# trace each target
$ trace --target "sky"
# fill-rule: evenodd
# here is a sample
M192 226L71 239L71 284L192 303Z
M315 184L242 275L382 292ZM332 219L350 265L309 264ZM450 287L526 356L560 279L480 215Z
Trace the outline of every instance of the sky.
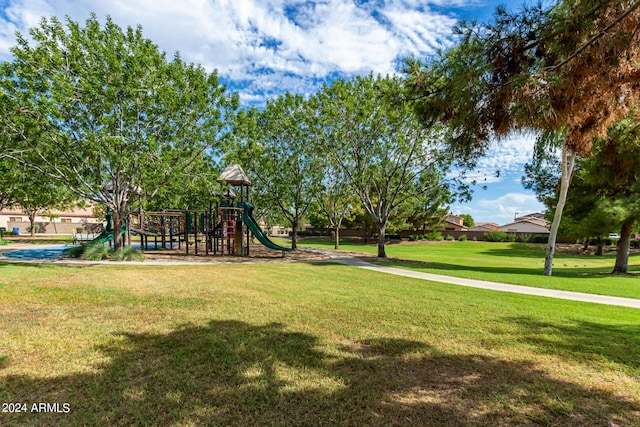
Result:
M238 92L243 105L257 105L286 91L306 95L314 94L322 84L336 78L373 73L382 75L398 73L403 58L410 56L425 58L455 44L453 27L461 18L487 20L500 3L516 11L523 0L492 1L486 0L335 0L313 1L273 0L0 0L0 61L11 60L10 47L15 44L15 31L27 34L28 28L37 26L42 16L69 17L75 21L84 22L93 11L102 22L109 15L121 27L142 25L143 33L170 56L178 50L184 60L202 65L210 71L216 69L229 88ZM543 207L532 192L523 189L520 181L525 163L531 159L534 139L531 135L514 135L506 140L495 143L490 155L482 160L473 174L486 190L476 187L471 202L451 205L453 214L470 213L476 222L494 222L502 225L511 222L518 215L542 211ZM499 168L500 177L494 176Z

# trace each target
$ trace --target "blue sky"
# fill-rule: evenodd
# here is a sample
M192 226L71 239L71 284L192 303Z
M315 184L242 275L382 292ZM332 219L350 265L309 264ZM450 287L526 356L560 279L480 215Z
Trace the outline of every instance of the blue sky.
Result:
M306 95L314 93L324 82L336 77L373 73L391 74L397 71L402 59L408 56L426 57L455 43L451 28L462 17L486 19L500 3L513 10L520 7L521 1L447 0L335 0L313 1L271 0L0 0L0 61L10 59L9 47L15 43L15 31L26 33L28 28L36 26L42 16L70 17L77 21L84 21L93 10L101 20L109 14L121 27L142 25L144 34L170 55L177 50L185 60L201 64L211 70L215 68L231 88L238 91L244 105L262 103L266 97L289 91ZM520 215L543 210L542 206L531 192L524 191L520 183L524 163L531 159L533 136L516 135L495 145L491 155L481 161L475 175L481 179L486 178L487 191L477 188L470 203L452 205L452 213L470 213L476 221L488 221L504 224L512 220L517 211ZM502 170L499 179L494 174L496 169Z

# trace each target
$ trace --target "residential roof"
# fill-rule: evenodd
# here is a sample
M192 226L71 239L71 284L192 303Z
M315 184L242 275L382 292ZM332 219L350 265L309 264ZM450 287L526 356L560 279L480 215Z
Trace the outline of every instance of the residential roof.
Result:
M498 224L491 222L479 222L474 225L474 227L470 228L470 231L489 231L494 230L500 227Z

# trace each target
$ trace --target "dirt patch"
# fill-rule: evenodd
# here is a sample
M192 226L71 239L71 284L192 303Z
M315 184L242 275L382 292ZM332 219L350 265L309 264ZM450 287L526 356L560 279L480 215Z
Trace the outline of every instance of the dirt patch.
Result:
M245 262L280 262L303 261L316 261L329 259L329 256L309 249L299 248L292 252L284 252L284 257L282 251L273 250L257 244L251 244L249 250L249 256L243 257L228 255L215 254L211 253L207 255L203 249L200 249L198 255L194 254L194 249L190 247L190 253L187 255L184 247L180 249L152 250L144 251L146 261L161 262L201 262L205 263L218 262L238 263Z

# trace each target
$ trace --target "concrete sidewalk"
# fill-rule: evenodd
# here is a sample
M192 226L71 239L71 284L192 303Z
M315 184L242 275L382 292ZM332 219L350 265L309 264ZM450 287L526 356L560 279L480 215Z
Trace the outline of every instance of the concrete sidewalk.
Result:
M331 261L347 265L387 274L413 278L470 287L522 294L577 301L635 308L640 309L640 299L625 298L582 293L525 286L504 284L478 280L461 278L421 272L377 265L352 257L333 254Z

